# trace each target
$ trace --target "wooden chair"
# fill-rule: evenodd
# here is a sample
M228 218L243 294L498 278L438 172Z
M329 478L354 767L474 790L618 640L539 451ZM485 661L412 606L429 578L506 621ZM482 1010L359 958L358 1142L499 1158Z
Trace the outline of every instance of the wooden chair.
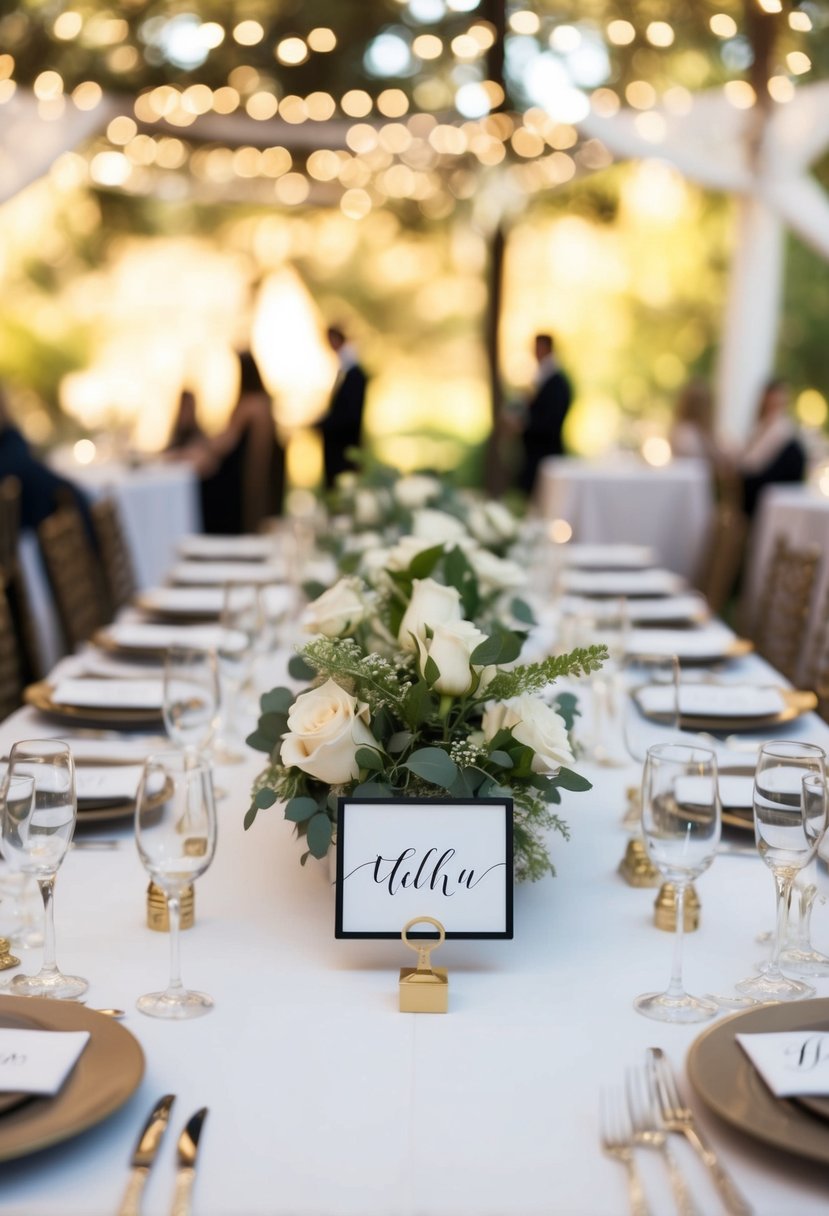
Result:
M37 631L19 555L20 483L18 478L11 476L0 481L0 583L18 646L18 664L23 682L30 683L44 675Z
M23 689L26 683L21 665L18 639L5 589L0 585L0 719L4 719L21 705Z
M724 501L718 504L709 534L707 548L696 582L714 613L721 615L734 592L744 553L748 529L748 520L738 505L728 501Z
M38 527L38 540L67 646L72 650L89 639L94 632L113 618L102 568L86 532L82 517L76 508L64 504Z
M821 550L814 545L801 550L790 547L784 536L778 536L771 557L763 574L763 589L753 629L753 638L757 652L789 680L796 683L802 650L806 638L811 612Z
M111 608L116 611L131 602L136 590L136 582L132 557L117 502L113 497L105 497L92 504L91 512Z

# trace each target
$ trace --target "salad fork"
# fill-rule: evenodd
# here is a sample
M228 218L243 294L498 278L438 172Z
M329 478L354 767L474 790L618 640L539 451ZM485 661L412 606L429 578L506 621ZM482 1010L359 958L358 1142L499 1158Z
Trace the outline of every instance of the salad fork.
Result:
M680 1216L699 1216L699 1212L669 1144L666 1131L658 1122L653 1106L653 1099L647 1074L640 1070L627 1069L625 1079L625 1090L629 1114L632 1126L634 1143L658 1152L665 1163L671 1187Z
M604 1090L600 1094L600 1137L602 1149L606 1155L620 1161L625 1167L627 1174L629 1199L632 1216L651 1216L633 1152L633 1135L621 1093L615 1090Z

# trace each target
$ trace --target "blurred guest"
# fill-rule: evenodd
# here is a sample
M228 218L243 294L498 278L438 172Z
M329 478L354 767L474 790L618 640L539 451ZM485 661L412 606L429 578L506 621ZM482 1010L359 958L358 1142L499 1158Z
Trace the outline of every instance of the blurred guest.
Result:
M94 540L94 530L86 497L75 484L54 472L35 456L20 430L13 423L5 394L0 387L0 479L13 475L21 482L20 525L22 529L34 529L60 506L68 501L78 508L83 518L90 538Z
M535 355L538 364L533 391L527 402L520 427L522 432L523 461L519 474L519 486L529 497L534 493L539 465L545 457L563 455L562 427L572 399L572 388L569 380L561 368L554 354L554 340L550 334L536 334L534 345Z
M190 445L189 456L201 477L201 496L204 530L210 533L233 535L257 531L264 518L281 513L284 490L284 451L278 439L269 396L252 353L247 351L239 354L240 374L239 397L226 429L213 438Z
M183 389L180 395L177 411L165 450L169 452L179 451L194 443L204 440L205 435L198 421L195 395L190 389Z
M358 360L357 353L340 328L332 326L327 329L327 341L339 360L339 367L326 414L315 424L322 434L324 458L325 483L328 488L332 487L338 474L354 468L354 462L347 457L348 449L360 446L367 377Z
M744 511L749 516L753 515L763 490L771 483L795 483L803 480L806 468L806 452L796 426L789 414L789 386L782 379L773 379L767 383L761 395L755 427L737 461L738 472L742 481Z
M689 382L683 389L678 399L669 438L673 455L682 458L701 458L715 464L718 456L713 430L713 401L711 391L705 382L697 379Z

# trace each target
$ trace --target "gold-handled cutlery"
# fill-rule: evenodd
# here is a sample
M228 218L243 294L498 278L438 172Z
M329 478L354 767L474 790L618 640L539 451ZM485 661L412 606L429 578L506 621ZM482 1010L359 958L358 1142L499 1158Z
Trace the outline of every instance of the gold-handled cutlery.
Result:
M177 1146L178 1165L176 1177L176 1183L171 1216L190 1216L192 1208L192 1191L195 1179L195 1169L201 1132L209 1109L204 1107L193 1114L180 1135Z
M634 1144L659 1152L665 1164L679 1216L699 1216L699 1211L668 1143L668 1137L655 1112L649 1085L649 1077L641 1070L628 1069L625 1078L625 1091L632 1130Z
M161 1098L149 1116L142 1131L131 1160L131 1172L126 1191L117 1216L138 1216L143 1192L150 1170L158 1150L169 1120L170 1111L175 1100L175 1095L168 1094Z
M752 1210L720 1162L716 1154L699 1131L690 1108L682 1102L672 1069L661 1048L649 1048L647 1054L647 1067L653 1091L658 1107L658 1116L665 1130L683 1135L691 1145L707 1169L725 1207L730 1216L752 1216Z
M620 1091L606 1089L601 1091L600 1104L600 1135L602 1148L605 1154L621 1162L625 1167L627 1174L629 1201L632 1216L651 1216L633 1152L633 1133L629 1121L623 1097Z

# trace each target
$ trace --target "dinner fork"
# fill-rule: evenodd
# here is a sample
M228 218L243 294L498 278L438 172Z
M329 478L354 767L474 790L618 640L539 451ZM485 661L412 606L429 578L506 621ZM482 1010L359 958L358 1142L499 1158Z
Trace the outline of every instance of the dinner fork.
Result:
M665 1130L684 1135L708 1170L711 1178L730 1216L752 1216L752 1210L720 1162L715 1152L704 1139L696 1126L691 1109L682 1102L672 1069L661 1048L649 1048L647 1054L647 1067L657 1102L659 1119Z
M604 1089L600 1096L600 1136L602 1148L605 1154L618 1160L625 1166L627 1173L629 1200L632 1216L651 1216L634 1156L632 1132L622 1096L619 1091Z
M667 1133L657 1120L648 1078L645 1072L639 1069L627 1069L625 1077L625 1091L632 1128L634 1143L658 1152L665 1163L671 1187L680 1216L699 1216L699 1212L676 1160L669 1146Z

